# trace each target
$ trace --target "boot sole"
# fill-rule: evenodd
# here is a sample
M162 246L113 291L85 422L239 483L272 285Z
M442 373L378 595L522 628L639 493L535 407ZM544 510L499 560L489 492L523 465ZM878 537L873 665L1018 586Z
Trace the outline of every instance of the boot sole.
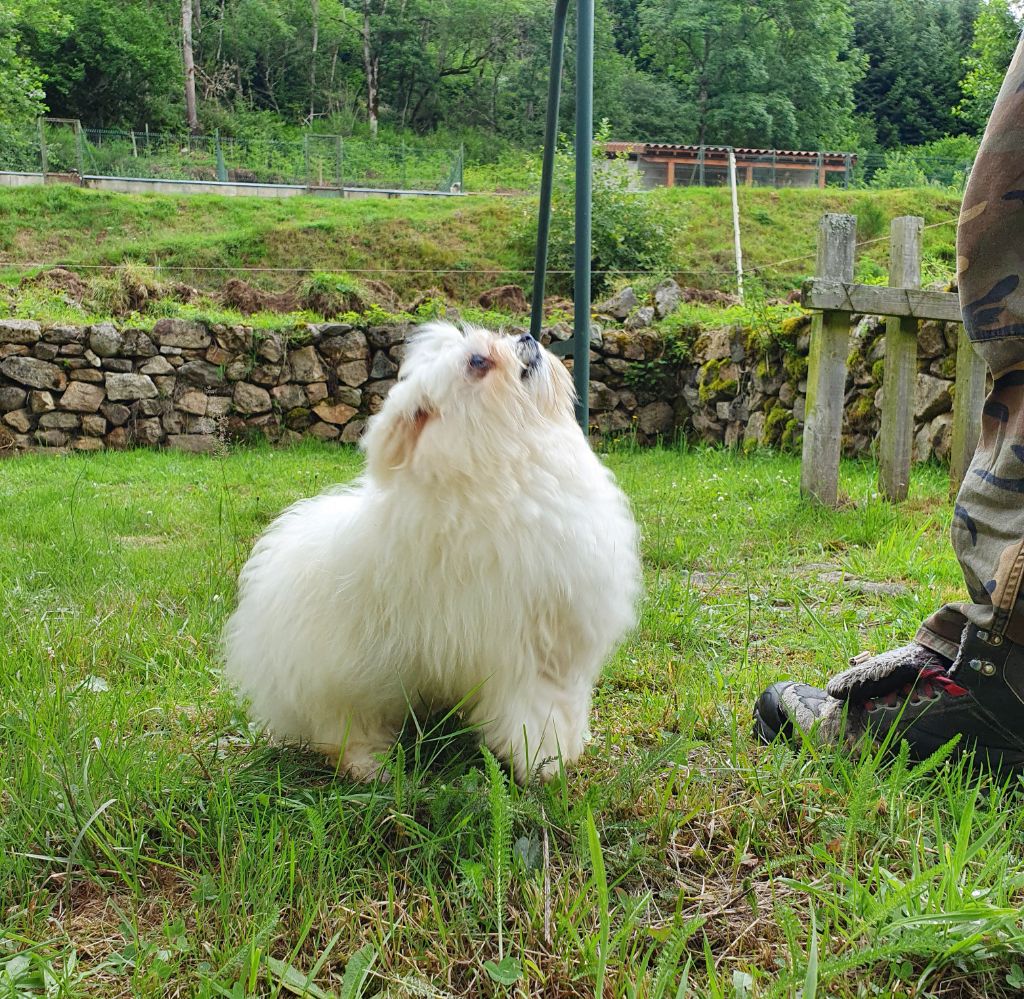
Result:
M792 723L782 708L780 692L793 684L789 681L774 684L763 692L756 702L753 713L754 721L754 736L765 744L769 744L781 737L789 739L793 733Z

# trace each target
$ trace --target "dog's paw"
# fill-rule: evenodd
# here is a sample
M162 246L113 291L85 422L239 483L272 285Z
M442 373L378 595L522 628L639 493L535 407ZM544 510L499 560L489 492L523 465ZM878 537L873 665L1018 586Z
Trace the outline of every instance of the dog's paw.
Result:
M376 756L352 757L347 754L338 767L339 772L358 782L367 783L378 781L387 784L391 779L390 772Z

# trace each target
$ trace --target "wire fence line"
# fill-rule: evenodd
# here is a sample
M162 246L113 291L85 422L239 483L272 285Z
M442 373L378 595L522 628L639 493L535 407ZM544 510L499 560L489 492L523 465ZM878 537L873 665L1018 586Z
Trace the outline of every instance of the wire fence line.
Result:
M40 119L33 127L0 127L0 171L83 177L299 186L312 190L354 188L449 192L461 190L463 179L463 154L461 148L432 148L378 143L307 132L300 141L227 138L218 134L194 136L163 133L85 128L75 119Z
M76 119L43 118L29 126L0 125L0 172L53 175L70 179L88 177L139 180L298 186L316 192L356 188L453 193L463 190L464 153L461 148L382 143L308 132L300 140L248 139L206 135L86 128ZM846 155L843 168L825 174L827 186L883 189L930 186L962 192L973 164L972 159L929 156L908 149ZM764 164L751 166L749 182L756 186L792 186L767 153ZM687 179L676 172L675 183L714 187L726 182L724 172L708 166ZM658 186L649 177L640 187ZM811 174L803 170L802 179L807 182Z
M487 276L517 278L534 275L533 268L471 268L461 267L405 268L389 266L344 268L344 273L382 278L391 275L410 275ZM157 271L262 275L305 275L317 272L317 266L270 266L170 264L159 261L134 261ZM631 269L617 268L592 269L592 274L629 277L660 277L667 273L682 276L707 278L734 277L736 271L731 267L716 266L704 268ZM70 270L117 271L126 263L96 263L61 260L40 261L6 259L0 256L0 268L35 269L61 268ZM756 274L776 272L789 265L813 259L817 253L814 248L803 253L751 266L750 272ZM889 241L890 236L881 236L856 241L856 249ZM923 226L927 230L956 224L959 218L953 216ZM573 275L573 269L548 268L545 274L561 276Z

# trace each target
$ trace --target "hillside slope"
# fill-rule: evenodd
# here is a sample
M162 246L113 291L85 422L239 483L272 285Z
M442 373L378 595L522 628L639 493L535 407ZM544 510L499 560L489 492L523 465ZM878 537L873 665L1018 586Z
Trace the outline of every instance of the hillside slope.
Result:
M0 191L0 313L26 315L78 309L80 319L105 311L102 283L111 281L111 269L124 264L156 266L148 279L156 285L182 283L215 300L219 289L233 276L265 289L296 288L306 272L348 273L361 280L384 280L403 301L434 288L454 301L473 301L486 288L511 282L529 290L532 254L526 240L517 237L536 201L479 195L464 198L340 201L301 197L281 200L197 196L123 195L52 186ZM785 190L752 189L739 192L746 272L772 295L783 294L812 272L817 222L823 211L851 212L859 216L859 240L873 240L859 250L858 276L866 281L884 278L889 220L899 214L916 214L925 217L925 281L948 280L953 271L955 224L960 199L951 193L930 189L899 191ZM731 217L727 190L678 188L651 191L672 242L672 268L681 285L730 291L734 288ZM48 291L44 284L18 286L43 270L60 265L100 289L93 297ZM631 275L627 280L644 285L644 275Z

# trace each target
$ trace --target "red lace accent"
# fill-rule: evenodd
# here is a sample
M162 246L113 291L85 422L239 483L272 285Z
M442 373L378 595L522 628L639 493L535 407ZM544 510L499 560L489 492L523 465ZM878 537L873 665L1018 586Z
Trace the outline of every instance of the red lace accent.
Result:
M942 693L954 698L968 694L968 690L955 682L942 668L931 667L922 670L917 679L880 697L865 701L864 707L868 711L873 711L879 705L894 707L909 698L913 704L923 700L934 700Z

